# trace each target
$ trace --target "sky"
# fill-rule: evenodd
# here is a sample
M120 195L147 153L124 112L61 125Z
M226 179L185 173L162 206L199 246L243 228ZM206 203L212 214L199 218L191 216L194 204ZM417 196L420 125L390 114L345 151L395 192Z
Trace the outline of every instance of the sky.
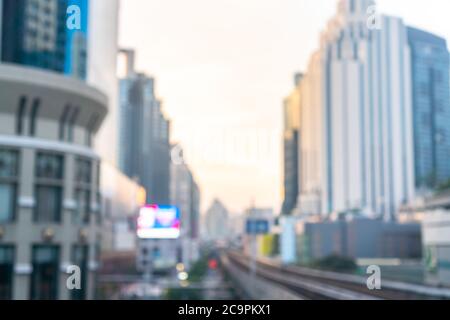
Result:
M136 65L138 70L156 78L157 95L163 102L165 114L172 120L172 142L180 143L185 150L186 161L191 168L200 186L202 194L202 210L206 209L214 198L219 198L232 213L240 213L252 204L261 207L271 207L278 211L282 201L282 108L283 100L293 88L293 77L295 72L305 70L310 55L318 46L320 32L336 11L337 0L121 0L119 43L121 47L135 49L137 54ZM450 2L445 0L378 0L378 8L380 12L403 17L406 23L442 35L450 41L450 24L448 17Z

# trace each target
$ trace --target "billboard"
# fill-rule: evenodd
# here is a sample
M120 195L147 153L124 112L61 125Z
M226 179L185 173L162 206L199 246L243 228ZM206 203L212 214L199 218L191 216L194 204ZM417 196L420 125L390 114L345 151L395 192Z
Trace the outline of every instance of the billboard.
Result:
M140 209L137 225L137 236L141 239L177 239L180 235L180 214L178 208L173 206L146 205Z

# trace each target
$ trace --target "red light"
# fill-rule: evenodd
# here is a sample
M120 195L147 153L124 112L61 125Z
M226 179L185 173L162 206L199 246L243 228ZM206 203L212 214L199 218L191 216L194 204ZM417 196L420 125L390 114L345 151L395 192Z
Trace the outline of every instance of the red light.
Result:
M217 264L217 260L214 259L210 259L208 263L209 268L213 270L217 269L218 263Z

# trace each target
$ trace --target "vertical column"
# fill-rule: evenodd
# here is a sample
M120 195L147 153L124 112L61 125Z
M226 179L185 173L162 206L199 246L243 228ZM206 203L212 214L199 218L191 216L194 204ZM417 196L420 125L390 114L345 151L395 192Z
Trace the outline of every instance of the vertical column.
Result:
M3 0L0 0L0 61L2 61L2 29L3 13Z
M70 154L65 154L64 156L63 199L62 197L63 202L61 218L61 229L62 231L60 241L60 258L58 294L60 300L67 300L71 298L71 293L68 289L66 283L69 276L67 272L67 267L72 264L71 254L72 252L72 247L75 237L77 236L78 230L76 226L72 224L72 216L73 212L76 208L76 204L74 200L74 192L75 162L74 155Z
M19 192L18 201L17 224L17 230L16 245L16 260L14 270L15 274L14 276L13 295L15 300L24 300L29 299L32 269L32 253L31 249L34 234L31 232L33 224L33 212L36 202L34 196L34 174L35 152L31 149L22 149L20 154L19 179Z

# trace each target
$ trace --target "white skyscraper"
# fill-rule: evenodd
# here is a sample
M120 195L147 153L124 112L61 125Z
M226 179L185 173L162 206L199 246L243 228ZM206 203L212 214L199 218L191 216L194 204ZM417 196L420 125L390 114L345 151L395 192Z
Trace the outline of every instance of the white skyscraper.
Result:
M410 55L405 25L401 19L387 16L379 16L377 22L371 9L375 2L368 0L340 0L336 17L332 18L322 35L320 49L312 57L307 75L301 85L303 98L301 155L302 189L300 195L300 210L304 214L343 212L360 212L370 216L392 217L400 205L411 200L414 192Z
M119 94L118 89L117 66L119 11L119 0L94 0L89 2L89 14L88 61L88 83L105 93L108 97L108 105L109 109L108 114L96 138L95 148L103 160L106 160L114 165L118 165L117 154L117 147L118 134L117 130L118 116L118 100Z

